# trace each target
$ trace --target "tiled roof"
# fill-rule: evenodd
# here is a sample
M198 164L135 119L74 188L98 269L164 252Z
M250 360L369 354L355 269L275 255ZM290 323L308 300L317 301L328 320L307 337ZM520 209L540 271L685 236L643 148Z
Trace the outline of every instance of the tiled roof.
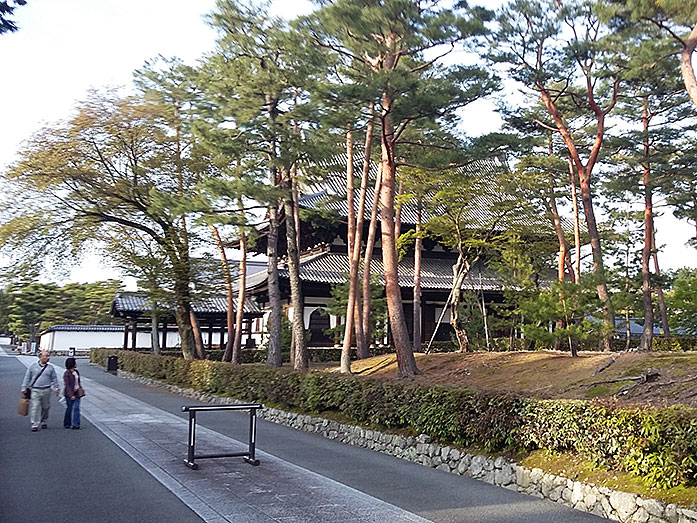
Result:
M509 171L507 167L497 156L486 160L476 160L467 165L453 170L453 175L472 178L472 191L478 195L468 199L465 219L473 223L486 224L496 221L497 217L492 211L502 199L501 191L494 186L494 175ZM348 212L346 197L346 177L345 173L346 155L339 155L331 161L321 165L330 175L319 183L307 185L299 199L300 206L307 208L324 208L335 211L342 216L347 216ZM371 166L371 181L366 191L365 220L369 220L374 197L374 182L378 166L373 162ZM405 202L402 207L401 220L403 224L412 225L417 224L417 208L412 202ZM421 213L423 222L438 214L437 210L430 212L425 210ZM359 170L363 162L362 154L357 154L354 163ZM356 196L354 204L357 211L358 199ZM357 186L355 191L358 196L359 189Z
M348 256L340 253L325 252L310 257L301 259L300 276L302 281L332 284L344 283L349 272ZM454 261L446 259L423 259L421 271L421 287L425 290L448 290L452 288L453 279L452 266ZM473 268L463 284L463 289L503 290L504 284L494 273L483 268L481 264L477 264ZM412 258L405 258L398 264L399 286L405 288L413 288L414 268ZM382 259L372 259L371 266L371 272L378 275L380 283L384 285L384 273ZM287 268L279 268L279 277L288 279L289 273Z
M113 310L122 313L133 312L140 313L150 311L151 307L146 296L141 294L122 293L118 293L112 305ZM213 297L198 300L192 303L192 309L194 313L204 314L208 313L217 314L227 314L227 301L225 297ZM262 315L262 312L254 299L248 297L245 301L244 312L248 314ZM233 304L234 311L236 304L236 300Z
M121 332L125 329L123 325L53 325L42 332L42 334L58 331L83 332Z

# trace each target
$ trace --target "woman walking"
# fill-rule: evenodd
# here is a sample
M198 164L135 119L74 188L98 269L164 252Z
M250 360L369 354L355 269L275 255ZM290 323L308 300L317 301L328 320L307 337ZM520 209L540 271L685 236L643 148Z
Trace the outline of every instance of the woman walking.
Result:
M66 369L63 376L64 382L64 393L66 400L66 409L64 419L64 428L76 430L80 430L80 406L81 398L84 394L80 380L80 375L78 371L75 358L70 357L66 359L65 366Z

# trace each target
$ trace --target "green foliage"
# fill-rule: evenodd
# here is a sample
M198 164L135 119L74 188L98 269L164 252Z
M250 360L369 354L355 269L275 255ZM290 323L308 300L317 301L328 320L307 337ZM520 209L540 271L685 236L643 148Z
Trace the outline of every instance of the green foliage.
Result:
M385 382L353 376L293 372L261 365L238 366L214 361L195 361L135 352L94 349L91 353L91 362L105 366L107 356L117 354L120 369L185 387L194 387L204 392L226 395L240 400L265 402L286 409L317 414L328 412L339 413L351 422L384 430L406 429L414 434L426 433L444 442L465 446L476 445L491 451L547 449L551 451L577 453L602 466L628 471L642 478L648 486L671 487L697 484L697 410L684 407L655 408L629 407L578 400L543 400L436 386L424 387L402 382Z
M10 285L5 298L7 329L17 337L33 339L44 329L57 324L81 324L85 325L112 324L114 320L109 313L111 304L116 294L122 287L121 281L109 280L85 284L68 284L62 287L55 284L43 284L35 282L18 282Z
M581 401L546 400L526 403L523 426L520 432L523 444L529 448L542 448L557 451L570 451L579 453L601 465L631 472L643 478L648 485L668 488L680 485L694 485L697 479L697 411L683 407L673 407L660 409L638 408L619 408Z
M18 30L18 27L12 17L17 6L21 6L26 5L26 0L8 0L0 2L0 35L4 33L14 32Z
M654 337L653 342L652 349L658 351L697 351L697 337L683 336L672 336L669 338L662 338Z
M667 297L667 303L668 307L671 312L671 328L679 328L683 333L688 334L697 335L697 270L681 269L678 273L673 285L673 290Z
M554 282L548 290L542 291L537 295L520 301L519 312L523 315L525 322L522 327L526 336L547 345L554 345L555 340L585 340L591 337L599 337L601 333L601 326L599 322L588 319L600 316L600 304L596 294L594 277L583 278L579 285L566 282ZM549 331L549 325L557 325L553 332ZM561 327L556 324L562 322Z
M398 259L401 261L404 256L408 253L409 249L413 247L417 236L415 229L410 229L399 235L396 246L397 247Z
M384 338L387 322L387 303L384 293L384 286L380 286L378 276L376 275L371 275L370 292L371 290L371 309L370 313L371 333L371 339L369 343L377 342ZM330 291L332 300L326 305L326 311L339 317L345 316L348 296L348 276L346 276L346 281L340 284L333 285ZM326 333L342 339L344 335L344 324L342 323L333 328L327 329Z

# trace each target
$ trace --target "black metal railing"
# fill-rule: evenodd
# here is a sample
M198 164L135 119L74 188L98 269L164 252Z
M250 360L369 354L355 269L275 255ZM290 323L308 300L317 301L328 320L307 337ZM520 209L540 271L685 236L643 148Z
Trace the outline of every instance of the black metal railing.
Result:
M255 458L256 434L256 411L265 407L260 403L251 403L247 404L214 405L196 406L182 406L182 412L189 412L188 453L184 463L190 468L195 470L199 468L195 461L197 459L232 457L243 457L246 462L255 466L259 465L259 460ZM196 454L195 449L196 427L196 413L203 411L225 411L227 410L249 410L250 414L249 437L249 444L247 452L241 452L221 454Z

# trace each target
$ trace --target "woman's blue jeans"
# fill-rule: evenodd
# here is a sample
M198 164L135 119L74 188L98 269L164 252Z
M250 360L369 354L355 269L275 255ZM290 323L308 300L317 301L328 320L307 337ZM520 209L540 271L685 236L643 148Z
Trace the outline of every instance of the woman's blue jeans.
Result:
M75 396L75 399L73 400L66 396L66 409L64 417L64 428L80 428L80 404L81 398Z

